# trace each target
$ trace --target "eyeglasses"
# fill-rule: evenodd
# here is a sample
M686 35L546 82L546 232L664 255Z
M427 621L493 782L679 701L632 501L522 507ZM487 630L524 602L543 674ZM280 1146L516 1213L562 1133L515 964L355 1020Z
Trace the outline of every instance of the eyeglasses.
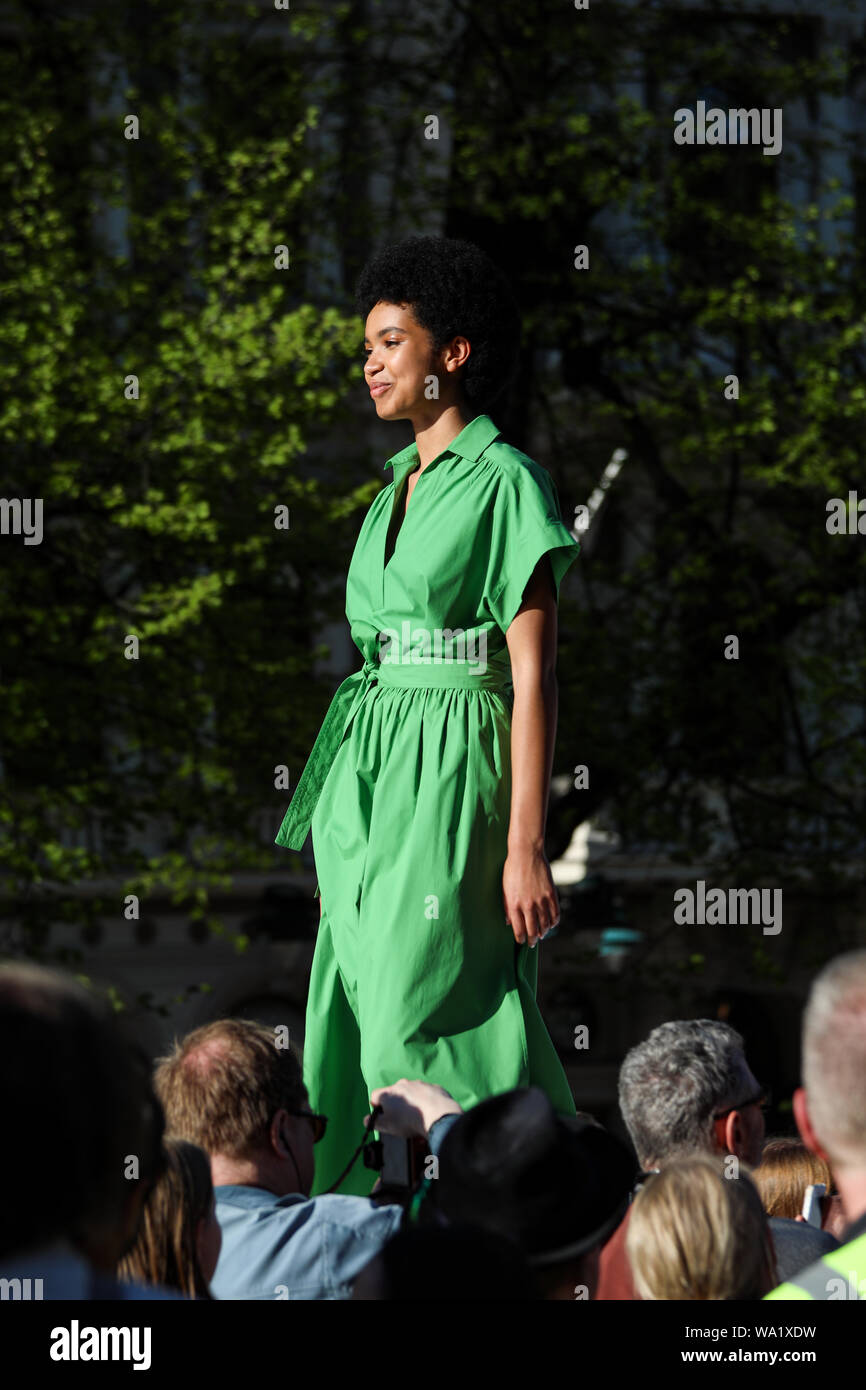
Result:
M715 1112L712 1117L714 1121L725 1118L733 1112L742 1110L753 1105L758 1105L763 1112L769 1109L771 1104L771 1093L769 1088L761 1087L755 1095L720 1112Z
M318 1143L324 1136L327 1127L328 1117L324 1115L315 1113L310 1111L286 1111L286 1113L293 1116L302 1118L310 1123L313 1131L313 1142Z

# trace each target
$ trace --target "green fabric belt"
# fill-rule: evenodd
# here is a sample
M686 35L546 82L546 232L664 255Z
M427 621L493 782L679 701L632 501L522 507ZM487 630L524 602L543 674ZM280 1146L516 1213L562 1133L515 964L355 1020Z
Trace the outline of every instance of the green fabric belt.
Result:
M362 668L345 679L335 693L275 840L278 845L297 850L303 847L322 788L338 749L363 701L377 685L423 689L447 688L507 692L512 686L510 660L501 657L486 663L484 670L473 669L473 663L463 662L411 663L366 661Z

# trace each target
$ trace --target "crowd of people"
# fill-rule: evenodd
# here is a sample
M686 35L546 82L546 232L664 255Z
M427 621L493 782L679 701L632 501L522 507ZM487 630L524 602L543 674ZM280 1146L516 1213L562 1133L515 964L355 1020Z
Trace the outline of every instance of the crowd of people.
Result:
M740 1035L723 1022L702 1019L665 1022L626 1054L619 1076L619 1104L632 1149L588 1114L558 1116L542 1090L532 1087L493 1096L465 1111L440 1086L409 1078L372 1093L377 1132L422 1141L424 1174L400 1202L384 1190L365 1197L327 1193L313 1196L316 1145L328 1118L311 1112L297 1053L259 1023L226 1017L196 1029L153 1067L118 1016L91 991L61 973L19 961L0 966L0 1044L3 1048L2 1106L17 1140L0 1148L7 1200L0 1238L0 1287L5 1298L23 1297L37 1279L42 1297L55 1299L668 1300L853 1299L866 1297L866 950L831 960L813 983L802 1023L802 1083L792 1101L799 1137L766 1137L766 1093L751 1071ZM813 1203L816 1216L806 1220L804 1198L819 1184Z

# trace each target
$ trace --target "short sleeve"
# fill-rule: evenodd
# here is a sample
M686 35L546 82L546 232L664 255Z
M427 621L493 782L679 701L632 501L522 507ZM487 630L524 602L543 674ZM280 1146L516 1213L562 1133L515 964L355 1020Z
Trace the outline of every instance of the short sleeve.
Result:
M525 589L540 559L549 554L557 601L562 578L579 553L580 547L562 521L555 485L545 469L523 466L503 474L494 500L486 594L487 606L500 629L505 633L522 605Z

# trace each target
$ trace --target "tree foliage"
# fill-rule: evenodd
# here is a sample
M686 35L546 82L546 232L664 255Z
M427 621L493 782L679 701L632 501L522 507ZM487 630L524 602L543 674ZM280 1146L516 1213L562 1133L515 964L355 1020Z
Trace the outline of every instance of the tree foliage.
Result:
M358 319L307 284L319 218L316 178L327 170L309 144L321 114L309 95L309 16L287 47L299 61L270 64L267 110L249 99L264 50L237 33L238 9L211 7L205 31L197 4L179 3L124 14L104 5L56 20L47 37L27 6L17 9L17 40L4 51L0 137L7 204L0 337L0 425L5 497L43 499L44 537L38 546L4 536L2 604L2 860L12 945L37 946L50 920L122 915L115 882L145 897L159 890L206 916L209 891L239 869L292 863L260 830L263 809L277 826L288 795L275 787L275 766L287 764L293 786L329 696L328 682L315 675L322 625L341 609L333 574L346 568L355 516L378 488L360 445L353 443L345 401L360 356Z

